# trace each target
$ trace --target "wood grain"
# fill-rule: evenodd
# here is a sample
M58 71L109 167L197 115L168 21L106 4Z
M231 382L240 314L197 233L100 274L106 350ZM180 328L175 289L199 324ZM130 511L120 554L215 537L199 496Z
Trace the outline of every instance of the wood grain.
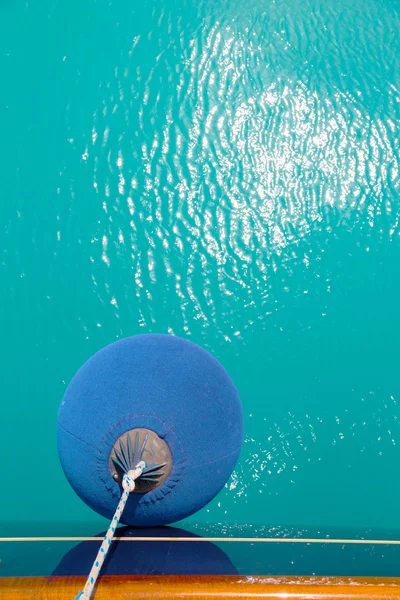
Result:
M157 598L171 600L199 599L216 600L241 598L266 598L280 600L288 598L310 600L354 599L358 600L371 599L400 600L400 578L359 578L317 577L313 578L299 577L191 576L103 576L94 595L94 600L153 600ZM85 577L20 577L0 578L0 600L73 600L78 592L83 589Z

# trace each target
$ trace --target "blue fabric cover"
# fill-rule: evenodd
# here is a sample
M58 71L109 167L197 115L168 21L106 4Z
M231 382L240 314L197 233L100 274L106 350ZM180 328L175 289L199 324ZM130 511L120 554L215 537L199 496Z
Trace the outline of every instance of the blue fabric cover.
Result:
M191 342L169 335L148 334L122 339L99 351L85 363L72 380L66 391L59 410L57 430L59 455L65 473L71 485L83 501L106 518L112 517L122 490L111 476L108 464L109 456L114 443L125 431L137 427L152 429L168 443L173 457L172 473L162 486L145 494L130 494L121 522L132 525L155 526L171 523L189 516L207 504L222 488L230 476L238 458L243 440L243 418L239 397L231 378L217 360L204 350Z

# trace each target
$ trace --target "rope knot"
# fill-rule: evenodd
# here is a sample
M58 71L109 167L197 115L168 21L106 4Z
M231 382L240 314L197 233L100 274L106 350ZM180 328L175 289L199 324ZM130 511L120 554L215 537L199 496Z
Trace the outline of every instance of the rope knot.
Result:
M137 465L136 468L131 470L124 474L122 484L124 491L130 493L135 489L135 480L140 477L146 465L144 461L140 461Z
M132 492L135 488L135 483L134 479L127 474L124 474L122 484L124 491L129 493Z

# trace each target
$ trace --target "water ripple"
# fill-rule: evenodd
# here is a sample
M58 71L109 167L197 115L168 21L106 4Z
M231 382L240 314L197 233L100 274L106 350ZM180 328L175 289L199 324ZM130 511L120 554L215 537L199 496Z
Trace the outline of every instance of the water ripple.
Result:
M139 302L139 325L149 330L158 325L165 306L176 305L166 322L167 331L201 339L207 345L210 327L216 340L242 347L273 327L285 335L285 312L300 295L306 295L320 277L329 293L344 256L340 255L337 267L318 267L339 233L356 234L368 246L375 230L378 239L398 237L399 149L399 92L395 84L394 47L399 47L388 25L389 11L380 12L372 2L365 6L278 3L270 2L266 11L251 4L240 13L233 7L224 14L217 11L212 18L200 15L191 25L164 8L146 37L138 32L110 82L102 86L103 98L96 110L92 131L94 181L98 187L99 171L108 172L101 195L104 211L97 237L102 246L101 260L112 270L114 259L132 269L132 285ZM359 419L355 413L352 425L334 427L334 415L310 407L310 414L293 409L262 419L246 442L245 460L232 479L236 501L248 503L247 490L255 485L259 492L282 496L269 490L273 478L286 476L289 487L306 476L309 463L324 462L321 439L335 447L358 435ZM303 323L288 322L293 331L287 341L301 339L317 323L315 314ZM293 292L290 282L300 271L304 273L304 290L301 281ZM326 317L332 305L327 299L321 306L319 318ZM365 441L362 435L354 448L363 453ZM100 150L97 130L104 130ZM149 53L154 59L143 63L143 57ZM84 147L85 161L92 156ZM254 410L261 417L263 408Z
M31 61L4 32L4 69L11 60L17 73L23 63L29 87L27 59L40 83L39 63L46 73L57 73L57 82L23 105L26 89L5 90L4 104L21 126L11 153L5 159L10 174L8 196L19 197L17 211L4 204L5 241L2 262L13 300L25 307L28 295L39 316L52 315L58 326L47 324L53 350L60 335L81 348L81 359L111 340L140 331L166 331L195 340L220 357L232 373L244 400L247 436L243 458L221 504L233 497L232 520L245 508L262 514L256 497L266 498L273 515L289 514L296 499L302 518L311 522L323 489L330 489L329 509L350 520L337 491L345 480L350 496L359 497L353 472L385 484L397 452L398 422L393 399L399 395L392 345L400 333L397 315L399 244L399 155L400 95L399 87L400 19L397 3L307 0L206 2L163 0L156 6L146 0L132 8L112 2L102 8L90 1L91 11L80 11L72 44L61 5L55 5L43 21L40 7L32 8L41 23L51 21L45 51L39 44ZM24 188L45 172L47 204ZM31 240L29 257L10 251L9 246ZM314 498L305 507L301 489L313 489ZM40 324L31 339L48 339ZM365 521L372 512L371 503L363 511ZM54 275L63 274L58 293ZM73 373L58 376L64 382ZM354 499L352 516L358 517Z

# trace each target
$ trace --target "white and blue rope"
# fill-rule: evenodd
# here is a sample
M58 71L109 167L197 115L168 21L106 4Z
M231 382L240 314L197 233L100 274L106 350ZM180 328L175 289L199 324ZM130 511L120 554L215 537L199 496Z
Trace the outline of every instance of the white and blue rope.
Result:
M109 527L103 541L88 577L83 591L76 596L75 600L89 600L93 592L99 574L112 542L113 537L122 515L130 493L135 489L135 480L141 476L146 466L145 461L140 461L136 466L136 468L131 470L124 474L122 483L123 491L122 495Z

